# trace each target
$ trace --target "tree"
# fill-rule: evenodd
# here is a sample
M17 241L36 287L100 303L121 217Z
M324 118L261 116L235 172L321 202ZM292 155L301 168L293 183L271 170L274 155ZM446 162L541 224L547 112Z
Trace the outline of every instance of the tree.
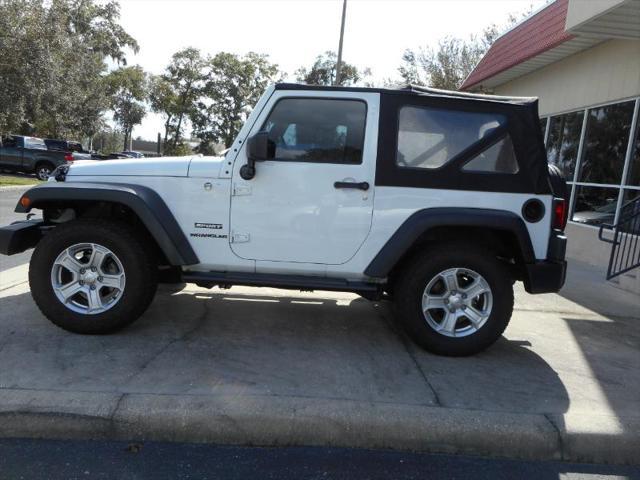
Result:
M176 150L180 142L185 119L194 115L197 101L202 91L205 74L206 59L202 57L200 51L194 48L186 48L174 54L164 74L155 77L151 79L150 97L151 107L154 112L162 114L165 119L165 129L163 147L164 153L171 153Z
M121 127L124 135L124 150L127 150L131 140L132 131L134 126L140 124L146 114L146 110L144 104L148 96L147 76L140 66L135 66L131 67L122 67L113 71L106 77L107 93L110 99L111 108L114 114L113 118L117 124Z
M130 48L137 52L138 44L118 25L119 5L112 1L98 3L90 0L2 0L0 6L0 84L0 132L27 133L55 137L89 136L98 130L102 113L108 106L103 78L108 57L118 64L125 63L125 49Z
M297 82L313 85L334 85L336 73L337 56L335 52L329 51L317 56L315 62L308 70L304 67L299 68L295 73ZM341 68L341 72L339 85L344 86L356 84L371 74L368 68L361 71L353 65L343 62Z
M200 92L200 96L191 119L194 135L202 142L198 150L202 153L213 153L214 143L221 143L228 147L230 146L258 99L269 84L274 82L278 74L278 66L268 61L268 56L251 52L241 57L230 53L222 52L207 60L205 70L206 80Z
M406 49L402 57L402 62L398 70L402 79L406 83L450 90L458 89L499 35L500 32L514 25L530 13L531 9L520 15L510 14L507 23L502 29L494 23L484 29L480 35L472 35L466 40L448 36L439 41L437 48L430 48Z

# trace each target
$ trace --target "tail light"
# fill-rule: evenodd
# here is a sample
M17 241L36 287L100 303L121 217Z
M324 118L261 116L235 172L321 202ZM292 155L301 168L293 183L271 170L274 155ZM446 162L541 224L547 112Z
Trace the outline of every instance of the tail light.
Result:
M567 204L566 200L561 198L555 198L553 201L553 218L552 225L554 229L558 229L562 231L565 229L568 217Z
M73 155L71 153L67 152L64 156L64 160L67 162L73 162L74 160Z

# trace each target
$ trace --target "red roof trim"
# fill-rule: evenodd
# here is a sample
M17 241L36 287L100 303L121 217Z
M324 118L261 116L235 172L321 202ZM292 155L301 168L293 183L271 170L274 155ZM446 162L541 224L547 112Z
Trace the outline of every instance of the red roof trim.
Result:
M572 34L565 31L568 0L557 0L513 29L497 39L475 68L463 83L461 90L469 89L502 72L574 38Z

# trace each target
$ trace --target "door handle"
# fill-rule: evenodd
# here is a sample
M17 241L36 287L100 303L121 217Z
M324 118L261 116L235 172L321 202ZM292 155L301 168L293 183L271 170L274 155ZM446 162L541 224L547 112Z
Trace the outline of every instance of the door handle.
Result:
M353 182L339 181L334 182L334 188L339 189L345 189L349 188L354 189L359 189L364 191L368 190L370 186L368 182Z

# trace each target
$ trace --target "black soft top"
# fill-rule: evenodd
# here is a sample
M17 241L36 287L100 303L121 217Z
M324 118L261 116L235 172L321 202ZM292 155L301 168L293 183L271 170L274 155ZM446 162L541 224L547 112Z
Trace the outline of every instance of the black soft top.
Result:
M538 114L538 99L534 97L507 97L442 90L412 85L400 88L374 88L306 85L300 84L280 83L275 85L275 90L301 91L372 92L380 94L380 117L376 177L376 185L427 188L440 188L504 192L546 194L550 193L546 152ZM435 169L418 169L404 168L396 165L398 118L399 109L407 105L483 113L489 112L504 115L507 119L507 124L463 151L442 167ZM462 166L473 157L507 135L511 137L520 170L516 174L496 173L479 174L462 170Z
M456 99L468 101L473 100L484 102L491 102L504 104L521 105L533 105L537 104L537 97L531 97L502 96L481 94L444 90L414 85L410 84L404 87L398 88L376 88L344 86L323 86L289 83L278 83L274 86L276 90L326 91L367 92L379 93L387 95L422 96Z

